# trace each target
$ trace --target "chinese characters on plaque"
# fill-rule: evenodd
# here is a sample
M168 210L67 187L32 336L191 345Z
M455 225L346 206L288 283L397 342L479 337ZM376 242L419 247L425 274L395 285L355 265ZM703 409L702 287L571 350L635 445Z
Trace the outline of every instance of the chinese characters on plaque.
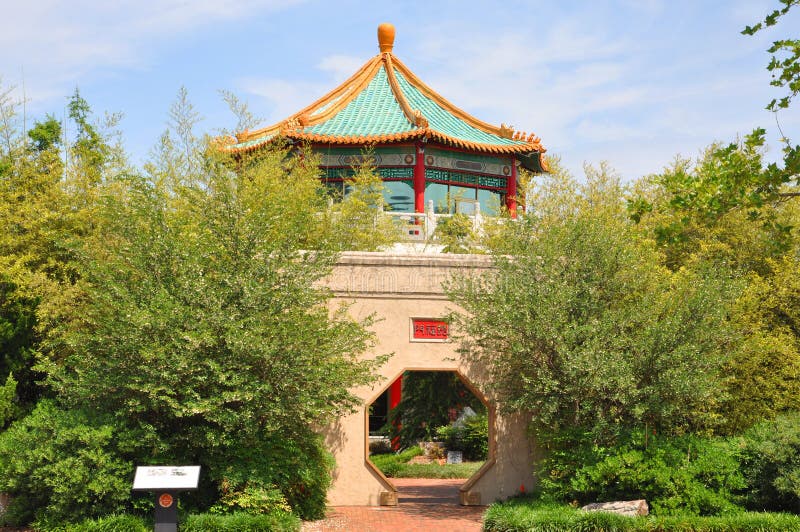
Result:
M415 340L447 340L449 337L449 330L447 321L424 319L413 319L412 326L412 338Z

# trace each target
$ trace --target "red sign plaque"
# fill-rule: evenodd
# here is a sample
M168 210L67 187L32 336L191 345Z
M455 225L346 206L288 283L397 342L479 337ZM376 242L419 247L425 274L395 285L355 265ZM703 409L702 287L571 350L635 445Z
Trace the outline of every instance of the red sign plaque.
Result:
M168 508L172 505L174 500L172 495L168 493L164 493L159 496L159 497L158 501L160 506L164 508Z
M449 331L448 322L440 320L418 319L413 319L412 330L413 328L413 339L418 340L447 340L449 337Z

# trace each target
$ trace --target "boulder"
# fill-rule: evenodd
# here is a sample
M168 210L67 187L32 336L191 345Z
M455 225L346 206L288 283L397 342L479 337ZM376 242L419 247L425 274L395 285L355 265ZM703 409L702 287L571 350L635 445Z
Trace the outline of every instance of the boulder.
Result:
M591 511L600 511L609 512L632 517L639 516L645 516L649 514L649 508L645 499L640 500L626 501L618 501L599 503L593 503L583 506L580 510Z

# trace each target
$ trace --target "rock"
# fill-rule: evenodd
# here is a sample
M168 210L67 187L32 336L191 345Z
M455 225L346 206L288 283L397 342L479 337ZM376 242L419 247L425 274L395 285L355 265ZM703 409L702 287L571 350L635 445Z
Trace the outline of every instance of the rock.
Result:
M593 503L583 506L580 510L591 511L604 511L632 517L639 516L645 516L649 514L649 508L646 500L603 502L605 503Z

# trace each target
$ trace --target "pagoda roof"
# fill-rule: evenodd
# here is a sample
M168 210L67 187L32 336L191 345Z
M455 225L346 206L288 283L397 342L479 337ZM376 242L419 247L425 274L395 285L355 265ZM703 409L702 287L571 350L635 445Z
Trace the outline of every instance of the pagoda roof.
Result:
M538 137L515 131L507 125L494 126L478 119L458 108L437 93L421 80L393 54L394 26L383 23L378 30L381 53L367 61L356 73L339 86L318 100L281 122L258 130L241 132L226 142L225 149L234 153L254 150L278 138L314 143L350 145L389 143L426 139L438 141L442 144L478 152L502 154L541 154L545 151Z

